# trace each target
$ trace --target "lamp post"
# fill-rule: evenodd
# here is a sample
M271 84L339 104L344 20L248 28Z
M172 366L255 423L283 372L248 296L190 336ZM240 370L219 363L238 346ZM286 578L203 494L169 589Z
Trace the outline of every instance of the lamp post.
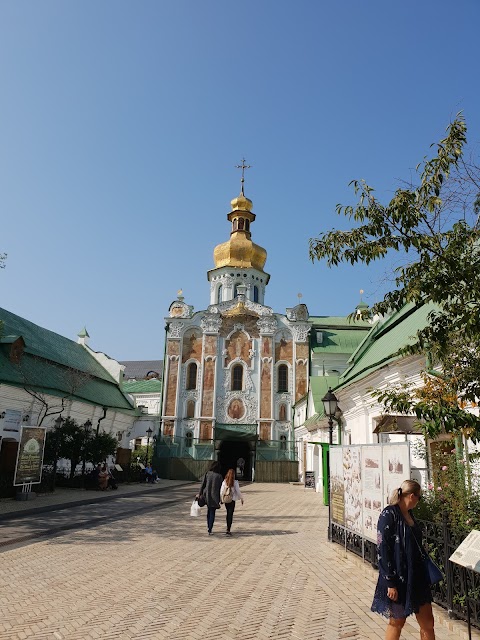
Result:
M87 444L89 437L91 431L92 423L89 419L83 424L84 432L84 443L83 450L82 473L82 478L84 479L85 474L86 460L86 456L87 452L86 450Z
M149 449L150 437L152 436L153 430L149 427L146 432L147 436L147 446L146 453L145 466L148 466L148 459Z
M330 387L326 394L322 399L325 414L328 419L329 435L329 447L327 459L327 469L328 491L329 518L328 535L328 539L332 540L332 507L331 502L330 479L330 448L333 443L333 420L336 414L338 407L338 400Z

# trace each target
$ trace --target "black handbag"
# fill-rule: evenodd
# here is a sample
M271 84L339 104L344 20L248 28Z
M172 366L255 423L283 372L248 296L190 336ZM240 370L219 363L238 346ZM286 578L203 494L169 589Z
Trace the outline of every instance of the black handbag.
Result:
M197 499L198 506L201 507L205 506L206 504L206 503L205 499L203 495L199 495Z
M199 507L202 507L206 505L206 501L204 496L203 493L204 488L205 490L206 482L206 478L207 474L205 474L199 493L197 497L197 502Z

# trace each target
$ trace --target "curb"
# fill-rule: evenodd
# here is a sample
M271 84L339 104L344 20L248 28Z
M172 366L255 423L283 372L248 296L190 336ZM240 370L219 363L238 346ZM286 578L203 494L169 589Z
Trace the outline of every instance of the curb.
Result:
M24 516L28 516L60 510L104 502L131 496L145 495L155 491L164 491L168 489L174 489L192 484L197 485L198 483L193 481L181 483L175 485L163 486L154 487L156 488L142 489L125 493L110 493L106 495L98 496L69 502L65 502L16 511L7 512L0 515L0 523L22 518Z

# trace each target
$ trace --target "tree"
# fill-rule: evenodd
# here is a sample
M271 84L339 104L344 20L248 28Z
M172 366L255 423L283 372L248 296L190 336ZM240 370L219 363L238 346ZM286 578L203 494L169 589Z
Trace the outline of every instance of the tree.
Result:
M86 455L89 437L84 428L77 423L73 418L67 417L60 429L61 436L59 444L59 457L70 460L70 478L74 477L75 471L78 464L83 460Z
M343 262L368 264L394 252L405 262L394 271L394 286L382 300L363 312L363 316L387 315L411 303L417 305L432 304L427 326L418 331L415 344L403 352L418 353L428 349L447 375L454 374L449 369L454 361L456 385L465 399L473 400L480 395L480 282L478 276L480 265L480 168L474 161L465 159L466 123L461 113L447 128L447 136L436 145L436 155L417 166L419 185L404 185L396 190L394 197L385 205L376 199L373 188L363 180L355 180L351 183L358 198L356 206L337 205L337 212L358 224L349 231L332 230L310 240L310 256L312 261L326 259L329 267Z
M95 464L103 461L110 456L115 455L117 449L118 443L117 439L108 433L104 432L100 432L99 434L95 434L89 438L87 443L86 460Z

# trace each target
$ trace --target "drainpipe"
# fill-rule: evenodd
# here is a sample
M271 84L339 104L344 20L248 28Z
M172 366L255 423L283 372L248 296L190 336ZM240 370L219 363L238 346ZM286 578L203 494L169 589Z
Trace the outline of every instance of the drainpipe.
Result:
M102 407L103 411L103 415L98 419L97 423L96 432L97 437L99 433L100 423L101 421L105 419L107 412L107 407L103 406L105 407Z

